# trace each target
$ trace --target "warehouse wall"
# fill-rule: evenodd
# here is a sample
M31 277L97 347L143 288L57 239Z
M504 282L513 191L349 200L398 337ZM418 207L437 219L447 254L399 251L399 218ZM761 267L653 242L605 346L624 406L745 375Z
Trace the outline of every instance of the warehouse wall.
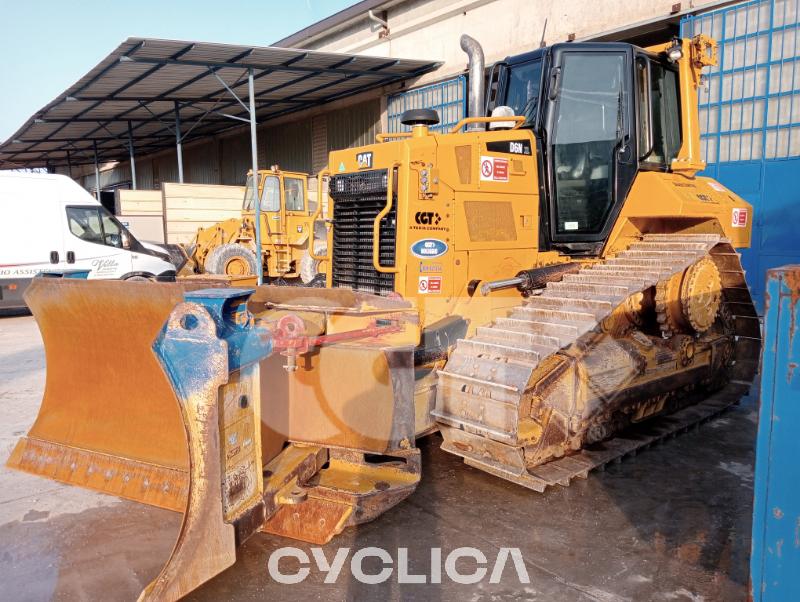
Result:
M327 114L327 148L328 152L335 150L374 143L376 134L380 132L380 102L375 100L332 112Z
M441 60L445 63L437 72L423 76L418 83L435 81L462 71L467 60L459 45L460 34L466 33L476 38L483 45L487 61L492 62L508 56L537 48L543 36L548 44L565 41L572 35L579 39L639 22L670 16L676 3L681 10L716 4L720 2L661 0L604 0L594 3L596 10L589 9L586 0L440 0L412 0L399 3L379 12L389 23L389 36L381 36L381 27L364 16L359 22L342 30L318 38L302 40L292 45L311 49L394 57Z
M312 167L312 133L310 120L302 120L265 128L258 133L259 155L259 165L265 167L276 165L286 170L293 171L310 172Z

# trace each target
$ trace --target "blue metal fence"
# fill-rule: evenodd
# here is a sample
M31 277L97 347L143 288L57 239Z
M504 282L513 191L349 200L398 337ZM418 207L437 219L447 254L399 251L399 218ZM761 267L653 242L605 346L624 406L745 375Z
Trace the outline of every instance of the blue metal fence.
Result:
M704 32L719 41L719 65L707 72L707 86L700 91L699 105L702 149L708 167L704 173L719 180L754 205L752 248L743 252L743 262L758 306L762 308L766 270L777 265L800 261L800 238L793 220L799 218L800 194L797 179L800 169L800 0L757 0L685 18L681 24L681 35L687 37Z
M393 95L388 98L387 108L388 118L388 132L410 131L410 127L401 125L400 120L402 113L409 109L424 108L429 108L437 110L441 120L439 124L430 129L437 131L447 131L466 115L466 77L462 75L449 80L417 88Z

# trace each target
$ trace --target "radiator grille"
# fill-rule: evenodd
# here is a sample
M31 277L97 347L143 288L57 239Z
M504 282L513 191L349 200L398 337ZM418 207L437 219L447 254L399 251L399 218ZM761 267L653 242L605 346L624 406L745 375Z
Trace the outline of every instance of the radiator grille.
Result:
M362 172L336 175L331 178L329 193L333 201L333 220L332 283L334 287L347 287L361 291L379 294L394 291L394 273L380 273L374 269L372 258L373 246L373 223L378 213L385 207L388 179L387 170L374 170ZM397 200L395 191L392 209L381 221L379 258L382 266L391 267L395 266L396 240L396 212Z

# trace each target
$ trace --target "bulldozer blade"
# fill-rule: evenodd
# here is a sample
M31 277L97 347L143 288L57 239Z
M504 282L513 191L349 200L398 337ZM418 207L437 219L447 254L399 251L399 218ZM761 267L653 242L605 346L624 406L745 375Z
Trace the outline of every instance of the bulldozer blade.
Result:
M140 600L176 600L234 563L236 545L258 530L264 520L263 483L261 474L259 361L272 351L269 332L241 319L251 290L221 288L186 291L184 285L85 281L46 278L33 281L26 299L39 323L46 349L47 375L44 399L37 419L27 436L19 441L9 460L8 466L183 513L182 522L172 554L157 578L141 594Z
M45 348L47 370L44 394L39 413L27 436L20 439L7 462L9 467L183 513L188 493L188 457L186 436L178 402L168 378L151 348L172 309L183 300L184 287L174 284L35 278L26 292L26 301L38 323Z

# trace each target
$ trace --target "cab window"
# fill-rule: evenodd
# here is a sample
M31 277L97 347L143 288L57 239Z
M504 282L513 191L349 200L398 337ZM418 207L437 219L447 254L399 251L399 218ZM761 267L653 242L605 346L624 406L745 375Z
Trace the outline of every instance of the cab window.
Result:
M74 236L88 242L121 248L123 247L122 228L113 216L103 208L95 207L68 207L66 210L69 230Z
M653 122L654 144L652 160L669 165L677 156L681 145L680 98L678 75L675 70L654 61L651 65L651 96L653 104Z
M245 193L243 205L243 211L254 211L253 196L253 177L248 175L245 187Z
M285 201L287 211L304 211L303 186L303 180L299 178L285 177L284 182Z
M505 104L513 109L515 114L526 118L525 125L531 125L535 123L539 104L539 96L542 64L540 59L512 66L509 72L506 85Z
M264 183L261 198L261 211L275 212L280 211L280 187L279 178L276 176L267 176L264 181Z
M560 76L561 81L551 136L553 143L552 159L555 184L556 234L594 234L601 231L614 202L613 181L615 150L623 134L623 102L625 55L617 52L589 53L569 52L564 55Z
M637 98L639 118L639 146L641 154L640 159L645 165L668 167L677 156L681 146L680 95L678 75L674 68L653 60L640 57L637 61Z

